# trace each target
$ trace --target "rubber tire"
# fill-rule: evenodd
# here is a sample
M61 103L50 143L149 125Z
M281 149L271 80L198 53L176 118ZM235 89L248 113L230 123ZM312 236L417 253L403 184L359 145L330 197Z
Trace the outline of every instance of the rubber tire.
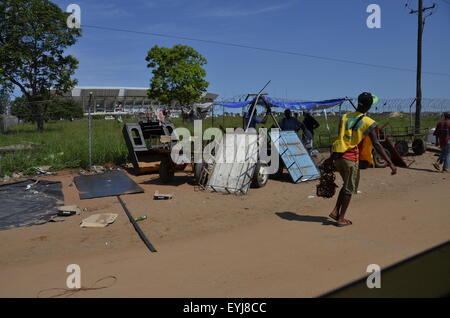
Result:
M426 151L426 146L424 140L420 139L415 139L413 142L412 147L414 154L419 156L424 154Z
M370 166L369 162L364 160L360 161L359 162L359 169L364 170L364 169L368 169Z
M377 168L385 168L388 166L388 162L384 160L378 152L374 149L373 153L373 157L376 169ZM384 149L389 158L391 158L391 155L390 151L385 148Z
M283 178L284 176L284 163L280 155L279 158L279 166L277 172L271 175L270 177L274 179L278 179L278 180Z
M269 178L269 175L267 174L260 174L260 171L263 167L261 163L259 161L256 165L254 173L252 180L251 187L254 188L260 188L264 187L267 183Z
M170 159L169 158L165 158L160 162L159 173L160 179L162 183L168 183L172 181L174 177L174 168L172 163Z
M400 155L403 156L407 155L409 153L409 149L408 142L403 140L396 142L395 147L395 148Z

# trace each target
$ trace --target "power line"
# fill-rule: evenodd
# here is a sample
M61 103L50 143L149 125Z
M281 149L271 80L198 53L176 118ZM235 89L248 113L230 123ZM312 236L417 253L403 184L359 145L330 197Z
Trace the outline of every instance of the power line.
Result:
M232 47L256 50L274 53L290 55L311 58L322 60L356 65L387 69L399 71L416 72L416 70L392 66L361 62L344 59L329 57L308 54L297 52L267 48L253 46L228 42L209 40L173 35L158 33L130 30L108 27L89 25L82 25L82 27L109 31L129 33L136 34L169 38L185 40ZM422 72L429 75L433 75L450 77L450 73L428 72Z

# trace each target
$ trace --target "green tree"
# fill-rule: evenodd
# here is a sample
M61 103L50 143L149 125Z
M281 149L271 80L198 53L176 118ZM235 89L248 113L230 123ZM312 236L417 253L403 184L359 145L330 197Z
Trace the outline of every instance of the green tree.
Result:
M0 85L0 115L5 113L8 106L10 102L10 97L8 88Z
M68 29L67 24L68 13L63 11L55 4L47 0L1 0L0 5L0 84L10 87L18 87L28 104L32 119L36 124L39 131L43 130L49 103L45 102L51 95L50 91L54 89L57 94L66 92L76 85L77 81L72 77L78 64L77 60L71 55L64 56L64 50L74 44L81 34L79 29Z
M200 101L202 94L206 92L209 83L205 80L206 72L202 67L208 62L201 54L191 47L182 45L176 45L172 48L158 47L156 44L148 53L146 60L153 75L150 82L150 88L148 92L149 97L158 100L166 105L170 105L174 102L178 102L182 106L192 107L193 103Z
M30 106L26 99L23 97L18 97L12 102L11 109L11 115L16 116L20 119L27 122L32 122L33 120L33 114Z
M62 99L55 99L46 101L46 108L47 110L44 116L44 121L55 120L68 120L79 119L83 118L84 114L82 107L79 104L72 100ZM20 97L16 98L12 104L11 111L12 115L16 116L20 119L24 121L30 122L34 122L34 116L33 109L30 103L27 102L26 98Z
M58 120L62 119L67 120L78 119L83 118L84 113L82 108L79 104L72 100L56 100L49 105L49 114L48 118L54 120Z

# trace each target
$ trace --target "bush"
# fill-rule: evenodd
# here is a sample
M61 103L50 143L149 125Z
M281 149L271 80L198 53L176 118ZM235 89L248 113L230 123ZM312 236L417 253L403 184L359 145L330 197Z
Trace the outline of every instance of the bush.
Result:
M50 120L68 120L79 119L83 118L83 108L74 101L70 100L56 100L50 102L47 106L44 113L44 120L48 122ZM22 98L17 98L13 103L11 110L13 115L26 122L35 122L34 115L31 108L27 102Z

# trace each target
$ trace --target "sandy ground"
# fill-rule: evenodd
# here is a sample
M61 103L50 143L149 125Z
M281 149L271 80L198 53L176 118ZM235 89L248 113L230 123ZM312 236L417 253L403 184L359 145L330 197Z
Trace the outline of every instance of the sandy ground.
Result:
M105 289L79 292L75 297L315 297L365 275L368 264L379 264L382 268L450 239L450 208L448 202L450 191L450 175L433 171L431 164L435 159L433 152L419 157L413 157L417 161L408 169L399 169L397 176L390 176L390 169L374 169L362 170L360 193L353 198L348 215L355 225L343 228L336 228L327 217L335 203L335 199L307 198L315 193L316 181L294 185L287 180L270 180L266 188L250 190L249 194L241 197L198 191L189 183L191 178L184 173L178 174L173 185L160 185L157 175L131 176L146 192L122 197L135 217L146 215L149 220L138 223L159 252L150 253L139 238L115 197L79 201L77 188L72 184L75 172L66 171L45 179L62 181L66 205L77 205L88 210L81 215L69 217L64 222L0 231L0 297L36 297L40 290L66 287L66 267L70 264L80 264L82 286L89 287L101 277L113 275L118 279L113 286ZM96 229L81 229L79 222L90 214L103 212L120 214L115 223L106 228ZM163 193L175 193L171 201L154 201L152 196L156 189Z

